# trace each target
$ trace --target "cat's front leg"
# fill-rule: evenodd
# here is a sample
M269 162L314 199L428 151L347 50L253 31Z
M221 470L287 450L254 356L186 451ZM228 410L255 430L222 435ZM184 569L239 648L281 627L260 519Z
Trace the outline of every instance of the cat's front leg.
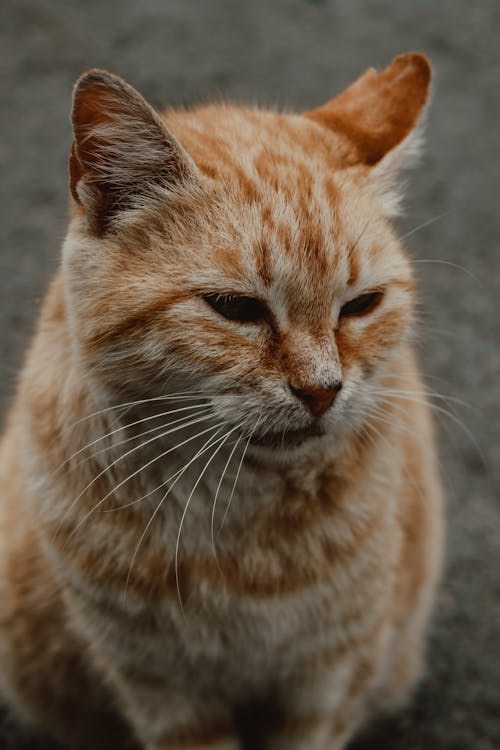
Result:
M357 722L352 722L341 719L337 721L330 716L312 718L308 721L304 719L291 719L285 724L280 733L274 736L266 746L266 750L343 750L357 727Z
M343 750L363 720L364 712L363 685L362 677L371 671L362 659L356 661L351 657L335 660L335 664L320 666L315 675L306 669L297 672L286 686L282 686L282 693L278 700L281 707L281 719L276 725L266 745L266 750Z
M332 748L327 744L330 734L330 730L331 720L327 717L321 717L316 716L308 718L300 717L289 717L282 727L279 732L272 736L267 746L268 750L327 750L340 750L340 746Z
M144 750L202 750L242 750L230 716L222 705L218 705L208 697L206 701L181 694L180 690L167 687L163 682L144 675L137 675L133 677L120 678L119 690L121 694L124 710Z
M197 737L187 735L181 739L175 739L168 735L145 745L145 750L242 750L238 738L229 736L224 739L209 739L201 744Z
M143 718L136 719L136 723L141 725L136 728L137 733L140 734L145 750L243 750L233 726L229 721L205 715L200 706L190 705L188 711L184 711L184 716L182 721L177 720L175 713L165 710L161 716L157 718L153 725L145 726Z

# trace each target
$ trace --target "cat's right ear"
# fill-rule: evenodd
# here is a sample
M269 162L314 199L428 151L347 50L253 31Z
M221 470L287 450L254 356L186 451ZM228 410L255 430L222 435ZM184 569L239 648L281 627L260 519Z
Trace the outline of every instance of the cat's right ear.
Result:
M194 163L165 125L157 113L136 90L120 78L105 71L95 69L87 72L76 82L73 98L72 118L74 137L70 160L70 186L73 197L84 209L92 231L99 235L111 231L134 211L149 207L152 203L196 182L199 173Z
M426 56L421 53L411 52L397 56L387 68L379 72L370 69L328 103L306 114L308 118L341 135L351 146L342 156L344 166L360 165L364 167L375 190L381 196L387 215L398 214L401 194L398 184L398 174L400 170L412 164L420 149L422 116L425 110L429 95L431 79L431 68Z

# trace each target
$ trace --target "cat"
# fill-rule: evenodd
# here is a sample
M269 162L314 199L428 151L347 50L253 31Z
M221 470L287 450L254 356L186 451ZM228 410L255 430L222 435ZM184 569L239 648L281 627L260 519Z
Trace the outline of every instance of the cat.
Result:
M75 749L211 750L340 750L371 717L402 704L421 675L423 644L443 556L443 503L429 406L413 349L415 291L411 265L390 221L399 210L398 172L416 155L431 76L429 62L420 52L397 56L382 73L371 69L325 105L301 115L220 103L159 115L128 83L104 70L89 70L76 83L73 102L74 139L70 159L71 216L60 268L46 297L0 448L0 699L27 730L48 735Z

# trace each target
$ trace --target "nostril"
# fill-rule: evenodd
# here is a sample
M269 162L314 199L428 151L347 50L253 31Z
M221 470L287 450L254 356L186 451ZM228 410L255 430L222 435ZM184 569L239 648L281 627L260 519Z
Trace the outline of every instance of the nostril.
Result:
M320 416L326 412L328 408L332 405L338 393L342 387L342 382L335 382L327 386L319 387L314 386L296 387L290 384L290 388L296 397L300 399L309 411L315 416Z

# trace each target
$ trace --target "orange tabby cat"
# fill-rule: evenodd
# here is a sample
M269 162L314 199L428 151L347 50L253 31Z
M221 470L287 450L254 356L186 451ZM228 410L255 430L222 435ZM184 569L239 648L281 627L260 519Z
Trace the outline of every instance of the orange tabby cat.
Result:
M160 116L124 81L104 71L89 71L76 83L71 171L72 214L60 270L49 291L2 442L0 462L0 697L19 720L76 748L338 750L367 718L404 700L420 674L422 643L442 556L442 503L429 412L411 345L414 294L411 268L388 218L397 212L396 172L415 151L415 128L427 100L431 68L422 54L400 55L383 73L370 70L324 107L299 115L219 104Z

